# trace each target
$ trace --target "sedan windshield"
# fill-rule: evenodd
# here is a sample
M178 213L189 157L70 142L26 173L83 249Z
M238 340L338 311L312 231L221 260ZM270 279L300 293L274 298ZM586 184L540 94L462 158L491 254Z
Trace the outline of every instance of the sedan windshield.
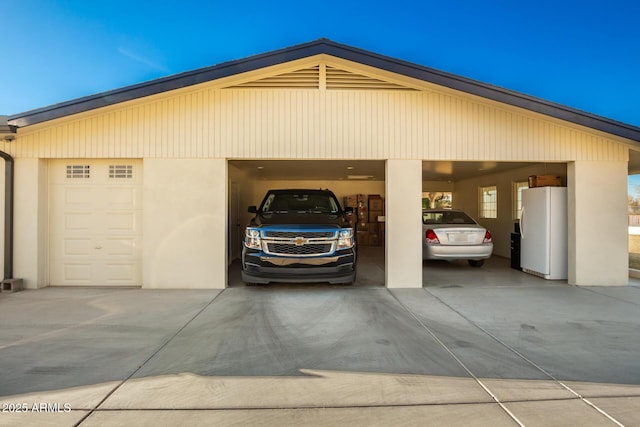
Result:
M473 219L463 212L459 211L424 211L423 214L423 224L477 224Z

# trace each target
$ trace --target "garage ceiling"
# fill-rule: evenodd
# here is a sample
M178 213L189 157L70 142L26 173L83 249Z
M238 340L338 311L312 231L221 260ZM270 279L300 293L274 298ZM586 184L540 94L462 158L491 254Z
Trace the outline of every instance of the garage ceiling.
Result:
M267 180L288 180L295 179L316 180L364 180L383 181L385 177L385 161L381 160L230 160L229 164L245 172L250 179ZM423 161L423 181L456 181L490 173L498 173L531 165L535 163L510 162L465 162L443 161Z

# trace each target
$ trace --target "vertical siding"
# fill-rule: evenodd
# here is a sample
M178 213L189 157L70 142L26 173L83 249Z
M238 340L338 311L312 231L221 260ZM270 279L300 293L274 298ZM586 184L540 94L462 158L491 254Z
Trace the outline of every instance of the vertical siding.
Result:
M4 144L4 149L15 156L29 158L101 157L126 158L262 158L327 159L336 158L528 161L626 160L626 151L623 145L585 130L513 108L445 93L408 91L230 90L211 88L160 98L152 102L142 102L103 112L87 113L79 118L69 118L31 132L27 127L16 143Z

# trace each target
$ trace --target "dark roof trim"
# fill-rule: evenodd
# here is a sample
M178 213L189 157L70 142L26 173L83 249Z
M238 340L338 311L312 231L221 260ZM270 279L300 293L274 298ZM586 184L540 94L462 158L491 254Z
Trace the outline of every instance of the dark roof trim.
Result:
M9 117L11 125L23 127L115 104L190 86L319 54L326 54L417 79L532 111L629 139L640 142L640 128L558 104L463 77L403 61L334 42L326 39L319 40L216 65L170 76L37 109L14 115Z

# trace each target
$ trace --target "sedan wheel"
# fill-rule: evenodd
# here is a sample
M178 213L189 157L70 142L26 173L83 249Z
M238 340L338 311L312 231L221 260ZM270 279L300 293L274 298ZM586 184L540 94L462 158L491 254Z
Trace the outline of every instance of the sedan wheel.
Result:
M484 260L468 260L469 265L473 267L480 267L484 264Z

